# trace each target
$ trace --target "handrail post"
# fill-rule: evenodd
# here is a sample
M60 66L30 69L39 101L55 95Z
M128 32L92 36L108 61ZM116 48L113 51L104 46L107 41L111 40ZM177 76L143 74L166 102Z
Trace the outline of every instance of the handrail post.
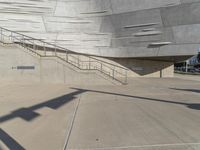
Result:
M23 35L22 39L23 37L23 46L25 49L25 39Z
M3 43L2 38L2 27L1 29L1 33L0 31L1 35L1 40Z
M129 83L128 82L128 73L126 69L125 78L125 84Z
M3 43L3 29L1 27L1 40Z
M55 56L57 56L57 50L56 43L56 39L54 44L55 50Z
M68 52L66 50L66 60L68 63Z
M80 69L80 59L78 55L78 66Z
M36 47L34 39L33 42L33 50L36 51Z
M103 64L101 62L101 70L99 71L103 72Z
M10 38L11 42L13 42L13 32L11 32L11 38L10 36L11 40Z
M55 49L54 53L55 51L55 56L57 56L57 49L55 45Z
M44 52L44 56L46 56L46 51L45 42L43 46Z
M89 56L89 70L91 70L91 58Z
M115 68L111 71L113 71L112 74L114 80L115 78Z

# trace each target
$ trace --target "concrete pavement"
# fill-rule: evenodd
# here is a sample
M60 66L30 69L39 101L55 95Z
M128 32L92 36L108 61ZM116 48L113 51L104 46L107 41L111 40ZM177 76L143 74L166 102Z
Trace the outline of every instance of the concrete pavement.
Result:
M0 149L15 149L42 150L56 150L60 149L79 150L200 150L200 82L196 81L180 79L181 78L155 79L151 78L143 79L137 79L132 79L130 84L126 86L113 86L109 85L105 86L77 86L55 85L50 85L10 84L6 83L0 85L0 124L1 128L0 133L1 140L0 145Z
M200 75L189 75L179 74L175 74L175 77L178 78L187 80L200 81Z

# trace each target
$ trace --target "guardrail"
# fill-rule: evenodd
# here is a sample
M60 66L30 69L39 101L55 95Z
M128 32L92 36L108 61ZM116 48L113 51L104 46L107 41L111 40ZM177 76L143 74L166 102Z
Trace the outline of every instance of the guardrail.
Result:
M107 62L94 58L91 56L78 53L71 51L68 49L58 46L58 45L46 42L40 39L33 38L17 32L13 31L0 27L0 38L1 42L9 44L17 44L37 54L42 57L56 57L68 63L81 70L95 70L108 77L113 80L115 80L123 84L127 84L127 69Z

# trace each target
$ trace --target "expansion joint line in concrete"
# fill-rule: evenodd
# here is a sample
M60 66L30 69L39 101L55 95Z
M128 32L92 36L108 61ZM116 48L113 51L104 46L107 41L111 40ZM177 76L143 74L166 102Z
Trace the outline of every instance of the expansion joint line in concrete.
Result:
M67 149L70 150L106 150L104 149L109 150L120 150L124 149L137 148L151 148L156 147L154 148L159 147L168 147L177 146L175 147L182 146L200 146L200 143L175 143L173 144L162 144L148 145L132 146L126 146L116 147L112 147L96 148L86 148L80 149L82 148L75 149L77 148Z
M74 111L72 119L70 125L69 130L66 136L64 145L63 150L67 150L67 147L69 142L70 136L72 132L73 127L75 120L79 105L80 104L81 94L80 97L79 97Z
M110 1L110 8L112 13L114 13L112 4L111 0Z
M58 4L58 0L56 0L54 9L53 14L55 16L56 11Z

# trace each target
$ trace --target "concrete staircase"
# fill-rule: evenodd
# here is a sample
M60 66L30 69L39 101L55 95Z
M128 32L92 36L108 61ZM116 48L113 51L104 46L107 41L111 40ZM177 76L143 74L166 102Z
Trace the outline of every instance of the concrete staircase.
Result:
M109 80L115 83L126 84L127 84L127 69L120 66L115 65L101 60L96 58L95 57L77 53L71 51L67 49L54 44L48 43L39 39L35 39L31 37L0 27L0 42L3 44L10 45L14 44L38 56L39 57L52 57L56 58L65 63L70 67L78 71L89 72L94 72L96 73L105 79Z

